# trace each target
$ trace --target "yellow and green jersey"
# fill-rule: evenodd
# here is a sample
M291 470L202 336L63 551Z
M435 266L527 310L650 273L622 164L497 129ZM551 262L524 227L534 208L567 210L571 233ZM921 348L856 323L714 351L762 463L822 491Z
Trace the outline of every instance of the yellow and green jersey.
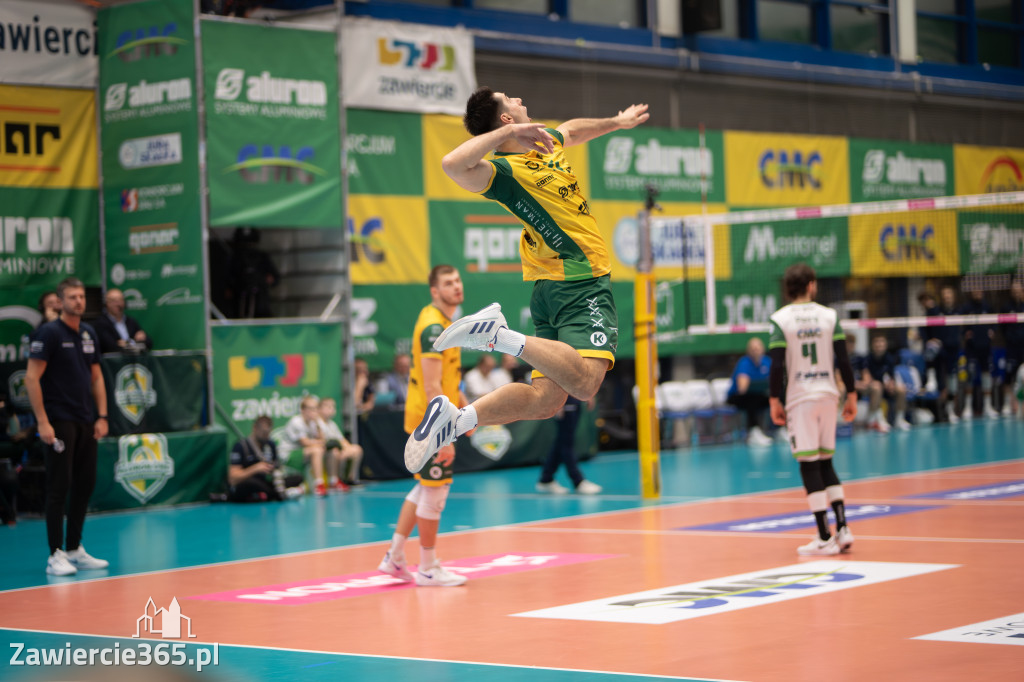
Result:
M580 281L599 277L609 273L611 268L607 246L565 156L562 135L555 129L546 129L554 138L554 149L551 155L533 151L525 153L497 153L489 161L494 168L490 183L481 193L484 197L498 202L523 223L524 229L520 241L520 251L524 280Z
M436 338L453 322L432 304L422 308L415 325L412 340L412 357L408 390L405 406L404 425L406 433L412 433L425 415L428 402L423 382L422 359L428 357L442 360L442 393L456 405L460 404L459 386L461 382L461 349L457 347L440 352L434 349L433 344Z

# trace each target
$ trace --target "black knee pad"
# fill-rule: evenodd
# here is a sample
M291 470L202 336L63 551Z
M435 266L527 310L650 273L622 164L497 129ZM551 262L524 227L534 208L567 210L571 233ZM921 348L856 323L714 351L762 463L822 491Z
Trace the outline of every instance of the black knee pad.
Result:
M821 477L826 488L840 485L840 481L834 469L831 458L820 461Z
M826 486L823 480L819 461L813 461L809 462L799 462L801 477L807 494L824 491Z

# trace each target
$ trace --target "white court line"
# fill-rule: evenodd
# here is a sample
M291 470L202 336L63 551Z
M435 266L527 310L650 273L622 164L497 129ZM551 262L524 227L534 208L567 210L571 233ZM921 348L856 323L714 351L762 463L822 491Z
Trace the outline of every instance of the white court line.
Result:
M599 535L603 534L670 537L695 535L713 537L806 538L806 533L735 531L716 531L693 529L645 530L615 529L545 528L507 529L535 533L565 533ZM898 536L870 536L857 533L856 540L865 539L887 541L901 541L998 544L1024 544L1024 539L978 538L957 538ZM500 528L495 530L506 530Z
M685 676L669 676L596 670L576 668L561 668L527 665L504 664L500 663L455 660L354 653L309 649L285 648L240 644L227 644L194 640L190 640L184 644L209 647L216 644L220 650L235 648L290 653L300 653L355 658L393 660L402 660L463 665L475 665L496 668L506 668L543 671L571 672L624 677L639 677L652 679L681 680L696 682L742 682L723 678L709 678ZM29 629L19 629L0 626L0 630L22 633L88 637L111 640L144 641L166 642L168 640L149 638L134 638L129 635L122 636L80 633L76 632Z

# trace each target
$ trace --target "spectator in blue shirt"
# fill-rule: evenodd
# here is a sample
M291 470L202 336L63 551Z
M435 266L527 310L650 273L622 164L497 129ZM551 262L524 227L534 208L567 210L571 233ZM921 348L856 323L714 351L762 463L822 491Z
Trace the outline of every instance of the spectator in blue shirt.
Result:
M766 424L769 405L769 379L771 360L766 354L763 341L757 337L753 337L748 341L746 354L737 363L732 376L732 381L726 401L746 413L748 434L748 444L758 446L770 446L773 440L763 431L762 424Z

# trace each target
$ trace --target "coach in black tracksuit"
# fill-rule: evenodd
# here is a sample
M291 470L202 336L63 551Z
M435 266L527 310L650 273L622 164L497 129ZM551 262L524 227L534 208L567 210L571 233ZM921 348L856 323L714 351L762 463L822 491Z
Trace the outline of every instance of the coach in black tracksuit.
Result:
M57 292L62 304L60 319L43 324L32 333L25 382L32 408L36 417L40 439L47 446L45 459L47 476L46 517L50 553L46 573L53 575L73 575L80 569L106 568L109 562L89 556L81 545L82 530L89 500L95 484L97 461L97 440L108 434L106 391L100 368L96 334L92 327L80 321L85 309L85 287L79 279L69 277L60 283ZM65 505L70 490L70 502L67 508L67 552L64 551L64 527Z

